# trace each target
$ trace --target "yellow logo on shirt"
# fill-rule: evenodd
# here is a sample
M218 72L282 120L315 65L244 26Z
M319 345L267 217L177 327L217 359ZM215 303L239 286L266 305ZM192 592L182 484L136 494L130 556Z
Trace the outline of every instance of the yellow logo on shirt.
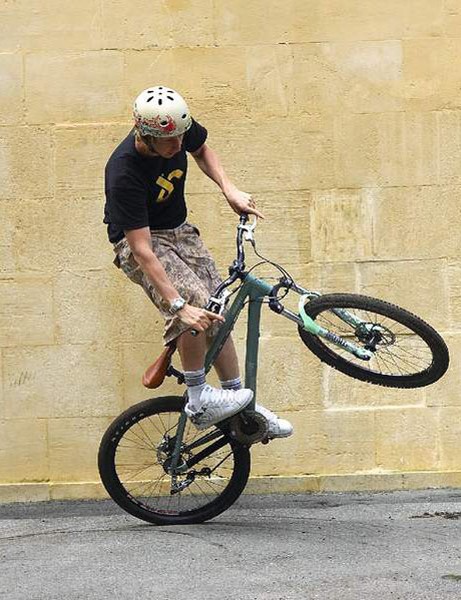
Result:
M180 169L174 169L165 179L163 176L159 176L155 183L162 188L157 198L156 202L159 203L166 201L170 197L174 190L174 186L171 181L174 179L180 179L185 173Z

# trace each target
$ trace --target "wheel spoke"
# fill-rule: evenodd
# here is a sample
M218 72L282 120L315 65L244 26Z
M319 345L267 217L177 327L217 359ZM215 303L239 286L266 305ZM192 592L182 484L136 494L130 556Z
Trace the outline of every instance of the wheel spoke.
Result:
M130 434L134 436L143 444L147 444L147 446L142 446L144 447L151 450L155 451L155 447L154 445L148 437L144 438L135 431L133 430L135 429L130 429ZM139 426L139 423L136 424Z
M399 354L399 349L392 354L404 363L411 367L418 369L423 369L428 367L432 363L427 364L427 361L421 358L410 355L403 355ZM390 352L389 349L385 351Z
M385 361L384 356L385 354L387 359L388 357L390 361L390 364L393 364L397 369L400 375L402 376L407 375L412 373L410 372L404 372L402 368L398 365L393 354L387 350L383 349L384 350L380 351L380 356L383 361Z

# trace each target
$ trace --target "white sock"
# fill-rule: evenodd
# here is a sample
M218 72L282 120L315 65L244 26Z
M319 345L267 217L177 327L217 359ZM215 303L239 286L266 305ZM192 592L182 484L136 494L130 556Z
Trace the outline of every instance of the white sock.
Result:
M242 384L241 379L242 378L238 377L237 378L220 382L221 384L222 389L237 390L242 389Z
M199 409L199 402L200 396L202 391L205 386L205 369L204 368L194 371L184 371L185 382L187 386L188 390L188 399L189 397L188 405L190 409L194 411Z

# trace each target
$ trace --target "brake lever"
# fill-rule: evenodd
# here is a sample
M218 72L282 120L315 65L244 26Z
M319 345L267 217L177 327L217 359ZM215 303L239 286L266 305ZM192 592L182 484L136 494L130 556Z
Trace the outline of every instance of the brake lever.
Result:
M253 233L257 225L258 219L257 215L254 215L254 218L253 223L240 224L239 223L238 228L243 230L244 234L244 239L247 241L254 241L254 238Z
M229 297L233 294L229 290L225 289L221 293L220 297L211 296L208 301L205 309L218 315L222 316L226 307ZM195 329L191 329L190 334L195 337L200 333Z
M231 294L228 289L224 289L221 293L220 297L211 296L205 308L210 311L222 316L227 304L229 298Z

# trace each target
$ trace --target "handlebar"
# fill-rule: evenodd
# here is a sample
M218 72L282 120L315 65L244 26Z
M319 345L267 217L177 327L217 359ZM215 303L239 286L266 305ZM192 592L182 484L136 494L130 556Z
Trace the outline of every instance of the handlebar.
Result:
M251 225L247 225L249 218L249 214L241 214L239 220L239 224L237 227L237 257L229 268L229 277L222 283L217 288L205 307L209 311L221 314L225 306L226 298L222 296L222 292L244 274L245 266L244 236L246 240L254 241L253 232L257 224L257 216ZM199 335L196 330L191 329L190 332L193 336Z
M244 263L245 257L243 241L243 226L247 223L248 219L248 215L241 215L240 220L240 224L237 229L237 258L234 262L232 267L244 269Z
M244 262L245 256L244 251L243 238L247 241L251 241L254 246L254 242L253 231L255 230L257 223L258 219L256 215L252 224L247 224L249 220L248 214L240 215L240 223L237 228L238 228L237 237L237 262L239 266L241 265L242 272L244 268Z
M206 308L214 312L219 312L222 308L222 304L219 300L223 291L238 279L241 278L245 270L244 238L253 242L253 232L257 223L257 216L251 225L248 225L249 218L248 214L242 214L239 219L239 224L237 227L237 237L236 241L237 249L237 257L229 268L229 277L222 283L217 288L207 304Z
M237 257L229 268L229 277L217 287L213 294L210 298L205 308L210 311L219 314L223 314L227 304L228 299L231 294L226 289L239 279L244 280L246 276L245 265L244 239L251 242L256 252L255 241L254 242L253 232L256 227L258 219L256 215L253 223L248 224L249 218L249 214L242 214L239 219L239 225L237 225L237 236L236 240L237 250ZM274 287L271 296L269 307L276 312L281 312L285 309L277 299L277 292L282 288L291 289L294 283L290 276L286 277L287 273L282 270L285 274ZM196 331L192 330L191 335L197 335Z

